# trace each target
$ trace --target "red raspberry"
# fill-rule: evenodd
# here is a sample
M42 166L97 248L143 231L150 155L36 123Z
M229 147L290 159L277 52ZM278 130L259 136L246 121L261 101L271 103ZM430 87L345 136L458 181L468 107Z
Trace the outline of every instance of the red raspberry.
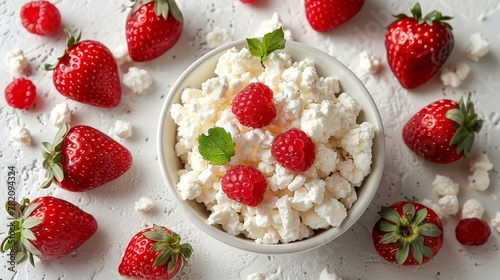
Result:
M268 185L267 181L261 171L254 167L248 166L238 165L226 171L221 181L222 190L228 198L249 206L254 207L260 204L262 201Z
M29 80L25 78L17 78L8 85L5 90L5 97L8 104L14 108L23 109L33 104L36 98L36 88L34 84Z
M59 27L61 22L61 18L59 10L54 5L47 1L33 1L29 2L22 6L21 10L20 15L22 21L22 25L31 33L40 35L44 35L55 32Z
M480 246L486 243L491 235L491 231L488 223L481 219L475 218L469 218L460 220L456 227L455 232L456 237L459 242L464 245Z
M292 171L299 172L305 171L311 167L315 160L316 155L315 152L315 144L307 134L298 128L293 128L280 134L274 139L272 146L271 153L275 157L279 164Z
M232 103L232 111L238 120L242 125L254 128L260 128L270 124L276 116L276 109L273 103L273 92L268 86L260 82L256 82L248 85L235 96Z

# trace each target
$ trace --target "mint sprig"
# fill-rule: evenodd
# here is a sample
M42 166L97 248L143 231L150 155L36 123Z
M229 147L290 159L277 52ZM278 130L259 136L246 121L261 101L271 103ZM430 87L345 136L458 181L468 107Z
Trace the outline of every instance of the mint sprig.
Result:
M264 36L262 41L256 38L247 38L248 47L250 52L253 56L260 57L262 63L268 60L269 56L272 52L276 50L285 48L286 39L284 37L284 33L281 27L272 32L268 33Z
M235 145L232 139L231 134L227 132L224 128L220 127L213 127L208 130L208 135L201 134L198 138L199 147L198 148L199 152L205 160L209 161L211 165L222 165L228 162L235 153Z

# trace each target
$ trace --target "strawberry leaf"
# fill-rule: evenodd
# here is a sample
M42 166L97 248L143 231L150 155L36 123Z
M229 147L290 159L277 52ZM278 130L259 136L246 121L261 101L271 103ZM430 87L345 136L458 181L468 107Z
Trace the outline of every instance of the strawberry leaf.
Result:
M8 214L12 217L16 219L20 218L22 215L22 213L21 204L20 204L16 201L7 201L5 204L5 208Z
M381 217L392 222L396 224L399 224L401 220L401 217L397 211L389 207L386 207L382 206L381 211L378 212Z
M424 221L427 215L427 211L428 212L426 208L423 208L419 210L414 217L413 221L412 222L413 224L418 226L418 225Z
M407 259L409 254L410 244L404 241L396 252L396 259L398 263L398 265L402 265Z
M441 235L442 233L442 232L439 228L439 227L434 224L430 223L426 223L419 226L418 225L419 233L422 235L433 237L437 237Z
M397 229L397 225L392 223L390 223L386 221L381 221L379 225L379 229L384 232L393 232Z
M275 51L281 49L285 48L286 39L284 37L284 32L281 26L279 29L277 29L270 33L265 34L261 42L256 38L247 38L247 42L250 53L254 56L261 58L261 62L264 62L268 60L270 54Z
M232 140L231 134L227 132L221 127L213 127L208 130L208 135L201 134L198 138L199 145L198 149L203 158L208 161L213 165L222 165L228 162L235 153L235 145Z
M396 242L400 240L400 236L399 236L394 232L390 232L386 234L380 239L379 243L384 244L388 244Z
M181 11L178 7L175 1L176 0L167 0L170 11L170 12L172 15L177 21L182 23L183 21L183 16Z
M27 219L23 221L22 226L23 226L23 230L26 229L30 229L38 225L43 222L41 219L36 218L32 217L28 217Z
M421 248L418 244L418 242L412 242L411 245L411 250L413 258L417 261L418 264L421 264L423 260L423 254L421 250Z

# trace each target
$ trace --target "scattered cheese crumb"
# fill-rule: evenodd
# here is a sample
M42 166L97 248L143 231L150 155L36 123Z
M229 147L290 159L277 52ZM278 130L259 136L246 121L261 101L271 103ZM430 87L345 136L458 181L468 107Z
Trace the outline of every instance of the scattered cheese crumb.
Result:
M255 272L257 273L253 273L247 276L247 280L265 280L267 279L264 273L260 272Z
M65 123L70 123L71 119L71 112L66 102L62 102L64 103L57 104L52 110L49 115L49 120L55 127L60 128Z
M449 195L453 195L457 196L459 193L459 185L456 183L450 178L449 177L438 174L437 174L432 184L437 195L442 196Z
M458 199L456 195L446 195L439 199L438 204L441 208L443 215L444 216L455 215L457 214L459 210L459 206Z
M118 66L120 66L124 64L124 63L131 62L132 60L128 52L128 48L126 44L123 44L119 46L113 51L113 55L115 59Z
M127 138L132 136L132 127L130 123L130 122L125 121L121 120L117 120L115 123L113 130L114 134L118 137L124 139L122 138Z
M10 52L6 55L5 60L6 63L13 72L20 74L24 74L27 69L28 69L29 63L27 59L24 55L23 51L19 49L15 49Z
M466 47L466 54L468 58L475 62L476 62L490 51L490 44L486 37L479 33L475 33L470 36L468 44Z
M256 34L254 35L257 37L263 37L264 35L282 27L284 32L285 38L287 40L293 40L292 34L291 31L284 29L284 28L278 14L277 12L273 13L272 18L268 20L264 20L261 24Z
M364 51L360 53L359 63L361 67L361 68L373 74L375 74L379 72L382 66L380 59L371 52L369 51Z
M124 85L131 89L135 94L141 95L153 84L153 80L149 73L146 70L135 67L129 67L128 72L123 75L123 81Z
M492 227L496 229L496 231L500 233L500 212L497 212L495 218L492 219L491 222L490 221Z
M462 210L462 217L463 219L472 218L476 218L481 219L484 213L485 209L481 203L478 200L474 199L468 199L464 204Z
M228 30L224 28L216 27L213 30L206 35L207 45L210 48L215 48L220 46L230 41L231 40L231 36Z
M30 131L26 128L22 127L15 127L11 132L11 137L15 142L28 146L31 144L31 135Z
M469 161L470 171L473 173L468 177L469 183L469 188L475 190L480 191L484 191L488 188L490 183L489 172L493 167L492 163L491 163L487 154L483 153L472 157Z
M464 81L470 72L470 67L465 63L457 63L457 64L444 68L440 75L440 78L443 84L443 85L454 88L458 88L462 82L463 81Z
M433 203L430 199L424 198L420 203L425 206L426 206L435 212L438 217L441 218L443 217L443 212L440 206L440 205Z
M321 273L319 279L320 280L342 280L342 278L338 275L336 271L329 272L326 267Z
M144 197L142 197L138 200L140 201L135 202L135 210L138 212L146 212L153 208L154 207L154 203L148 198Z

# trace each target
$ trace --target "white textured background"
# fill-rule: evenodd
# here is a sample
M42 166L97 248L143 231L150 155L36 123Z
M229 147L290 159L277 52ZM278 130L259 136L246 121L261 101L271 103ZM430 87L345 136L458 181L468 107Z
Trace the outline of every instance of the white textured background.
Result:
M23 110L15 110L7 105L4 98L0 98L0 128L2 140L0 144L0 202L7 199L7 166L15 166L18 198L51 195L70 201L95 216L99 223L99 229L93 238L72 255L52 262L36 262L35 269L28 264L18 265L16 279L120 279L117 268L129 239L139 230L156 223L170 227L193 245L195 253L179 279L245 279L250 273L263 272L271 279L317 279L324 268L335 269L346 279L498 279L500 235L494 231L488 244L478 248L462 247L455 239L453 231L458 218L445 218L445 240L442 250L433 261L420 267L399 268L382 260L373 249L370 233L380 207L399 200L428 198L438 201L430 184L437 173L449 176L461 185L460 203L472 197L479 199L487 209L484 218L489 221L500 208L496 197L500 195L499 176L500 157L498 144L500 123L500 84L499 49L500 0L469 1L461 0L420 1L425 13L437 8L455 17L452 21L456 43L447 65L466 61L473 71L459 89L445 89L437 77L418 89L408 92L401 87L386 64L383 41L385 29L392 20L390 15L409 11L413 1L387 0L368 0L360 13L349 22L328 33L318 33L312 30L306 21L302 0L259 0L262 5L248 6L234 0L177 0L185 19L184 31L177 45L163 56L151 62L126 64L120 68L121 74L131 65L148 70L154 79L154 87L144 96L138 97L124 86L121 105L112 109L102 109L67 100L73 113L71 125L87 124L109 133L117 119L127 120L133 124L133 138L118 140L132 152L134 159L131 170L118 179L97 189L83 193L71 193L53 186L46 190L38 189L44 178L41 163L40 142L53 139L56 130L48 120L48 114L55 105L66 100L53 86L51 73L43 70L42 64L55 62L64 50L65 35L62 30L50 37L32 35L22 28L18 14L26 0L0 0L0 50L1 68L0 83L2 90L15 76L2 61L10 50L21 48L29 59L32 72L29 76L37 86L38 97L35 107ZM157 158L156 143L157 120L165 96L177 77L189 64L209 50L204 37L216 27L227 28L233 40L253 36L263 20L269 19L277 11L286 29L291 30L295 40L315 46L337 58L358 74L374 97L385 123L387 148L386 170L377 195L368 210L358 223L341 237L320 248L305 253L288 256L262 256L233 249L198 231L175 206L164 186ZM478 110L485 123L471 154L487 152L495 165L490 175L493 183L485 194L466 190L468 167L465 160L443 166L425 162L412 154L401 141L401 128L411 115L430 102L446 97L457 100L471 90ZM71 30L83 30L83 39L98 39L112 50L125 43L124 28L130 2L126 0L92 0L80 1L58 0L53 2L62 14L63 26ZM464 51L469 35L480 31L492 43L492 51L477 63L466 60ZM358 53L369 49L383 60L384 68L379 75L370 75L358 66ZM9 140L11 128L24 125L32 132L33 140L29 147L13 143ZM155 209L148 214L135 213L134 202L144 195L155 202ZM14 275L8 271L7 257L3 254L0 258L0 279L9 279ZM7 217L3 211L0 215L0 234L6 231Z

